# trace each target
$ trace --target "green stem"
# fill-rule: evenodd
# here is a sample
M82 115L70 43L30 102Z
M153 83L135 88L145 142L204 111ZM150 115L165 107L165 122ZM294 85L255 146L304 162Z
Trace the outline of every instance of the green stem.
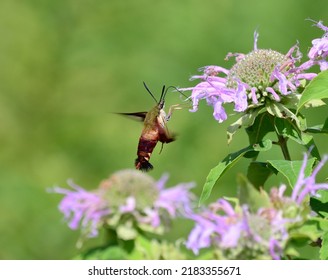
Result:
M278 143L281 149L285 160L287 160L291 161L291 159L289 151L287 145L287 140L289 140L281 135L278 135Z

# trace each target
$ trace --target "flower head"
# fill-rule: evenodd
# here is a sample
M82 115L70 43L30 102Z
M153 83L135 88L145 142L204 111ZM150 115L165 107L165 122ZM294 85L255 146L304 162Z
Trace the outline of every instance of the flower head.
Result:
M254 32L254 50L246 55L238 53L236 54L228 53L227 58L236 56L236 62L229 70L219 66L206 66L200 69L204 73L201 75L192 76L190 80L197 79L203 80L194 87L180 89L181 91L192 90L191 97L193 104L193 111L197 110L199 101L204 98L209 105L213 106L214 110L213 116L219 122L223 122L228 118L223 104L228 103L233 103L235 112L245 112L252 109L265 106L267 102L280 102L288 96L297 92L297 88L301 85L301 80L314 78L316 74L303 72L310 67L300 66L296 66L302 56L296 44L285 54L269 49L257 49L258 32Z
M251 210L251 205L240 205L236 200L234 206L227 199L220 199L203 210L199 213L189 215L189 218L197 223L190 233L186 246L198 255L200 249L214 246L219 257L231 259L280 259L289 240L292 236L292 232L298 227L307 221L313 214L308 206L307 195L317 195L318 190L328 190L328 184L319 184L315 182L316 175L328 159L328 155L321 161L313 171L311 175L306 177L304 174L308 158L307 154L305 154L302 166L296 183L290 196L285 195L286 186L283 185L278 188L272 188L269 194L265 194L268 199L268 204L255 210Z
M161 233L167 225L167 221L176 217L181 213L190 212L193 196L189 191L193 187L193 183L182 183L174 187L166 189L164 187L169 176L165 175L157 182L151 176L136 170L122 170L113 174L107 179L102 181L98 189L91 191L87 191L82 188L71 183L72 190L55 187L52 191L66 195L60 203L59 208L64 215L69 224L69 228L76 229L81 227L84 237L96 237L100 228L104 225L108 226L117 231L119 238L124 239L133 239L136 235L137 231L136 227L152 232Z

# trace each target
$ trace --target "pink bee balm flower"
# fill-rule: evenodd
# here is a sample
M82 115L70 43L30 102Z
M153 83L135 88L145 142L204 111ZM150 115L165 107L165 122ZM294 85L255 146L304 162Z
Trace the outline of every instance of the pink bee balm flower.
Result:
M214 110L213 115L216 120L220 123L227 119L227 114L225 110L224 104L228 103L232 103L236 112L245 112L249 109L265 106L267 100L275 102L281 102L287 95L296 94L297 89L301 84L301 80L312 80L317 74L303 72L311 66L304 63L301 67L296 65L300 60L302 56L296 44L285 54L269 49L258 49L257 45L258 37L258 33L254 32L254 50L247 54L235 54L229 53L226 58L236 57L236 63L229 69L213 65L200 68L203 74L192 76L190 80L199 79L202 81L195 86L187 88L180 88L181 91L191 91L191 98L193 105L192 113L196 111L200 100L205 99L208 105L212 106Z
M53 192L65 195L59 205L59 210L63 213L65 218L68 222L69 227L74 230L80 228L84 236L89 238L97 236L100 228L105 225L109 226L113 229L125 227L133 227L134 224L149 231L153 231L158 233L158 228L165 226L168 219L173 219L182 214L187 212L191 212L192 204L194 197L190 190L194 185L193 183L182 183L176 186L166 189L165 186L168 176L164 175L157 183L153 178L146 174L136 170L123 170L115 173L101 183L98 189L92 191L88 191L70 182L71 190L58 187L53 188ZM119 232L117 234L123 239L133 239L133 236L120 236Z

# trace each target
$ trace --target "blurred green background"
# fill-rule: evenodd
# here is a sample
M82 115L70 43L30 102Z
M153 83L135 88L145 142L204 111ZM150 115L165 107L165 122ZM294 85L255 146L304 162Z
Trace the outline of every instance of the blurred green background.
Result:
M328 25L328 2L321 1L291 0L259 1L213 0L191 1L103 0L1 0L0 5L0 248L0 259L69 259L78 253L75 244L79 233L69 230L57 208L61 196L47 193L47 188L57 185L65 187L68 177L88 189L96 188L100 181L116 170L133 167L137 145L142 125L111 112L146 111L155 104L143 87L142 81L146 82L155 95L159 95L163 84L184 87L194 84L188 81L191 74L196 74L199 67L212 64L230 67L233 62L223 60L228 52L249 52L253 47L253 31L258 28L260 34L258 46L262 48L271 48L284 53L298 40L303 54L307 51L313 38L322 36L322 32L305 19L322 20ZM168 127L178 134L178 141L164 147L162 154L156 149L151 160L155 168L150 174L157 179L165 172L170 172L169 186L190 181L197 181L196 194L200 194L203 183L209 170L229 153L247 146L247 138L243 130L238 133L229 147L226 142L226 129L231 120L219 125L212 117L212 109L202 103L197 113L189 113L187 109L175 112ZM248 162L244 159L221 179L211 200L223 195L236 195L236 172L245 172ZM327 116L325 107L318 114L308 113L310 123L315 124ZM180 225L170 238L185 236L190 229ZM325 138L316 138L321 153L328 152ZM167 105L179 103L179 96L172 93L167 95ZM264 155L268 158L282 158L280 151L274 149ZM301 149L294 147L291 152L294 159L302 159ZM278 184L281 178L271 178L271 184Z

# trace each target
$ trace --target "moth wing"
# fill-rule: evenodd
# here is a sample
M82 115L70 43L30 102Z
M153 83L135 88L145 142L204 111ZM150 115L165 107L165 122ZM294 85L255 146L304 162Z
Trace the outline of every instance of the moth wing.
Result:
M133 113L116 113L122 115L123 115L138 121L144 122L147 112L135 112Z

